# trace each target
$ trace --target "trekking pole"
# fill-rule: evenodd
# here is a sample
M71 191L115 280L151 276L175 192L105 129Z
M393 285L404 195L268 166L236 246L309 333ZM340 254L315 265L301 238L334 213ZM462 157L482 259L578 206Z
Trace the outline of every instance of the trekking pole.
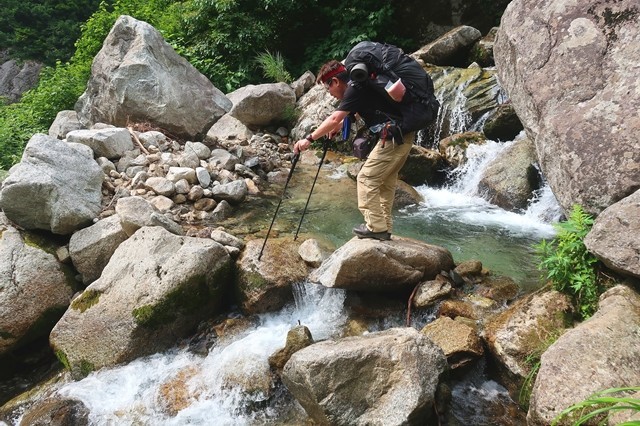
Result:
M325 138L323 141L323 153L310 191L303 211L299 224L294 237L294 241L297 240L298 234L306 212L312 193L320 171L325 159L329 145L329 139Z
M286 180L282 195L280 199L276 209L271 223L267 233L264 240L263 244L258 257L258 261L260 261L261 257L274 222L283 199L286 192L287 187L292 176L294 170L299 158L300 154L298 153L293 156L290 171Z

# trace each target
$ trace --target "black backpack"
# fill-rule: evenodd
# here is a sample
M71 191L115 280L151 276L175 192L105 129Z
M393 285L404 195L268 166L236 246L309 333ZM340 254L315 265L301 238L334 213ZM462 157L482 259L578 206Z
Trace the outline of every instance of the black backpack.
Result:
M392 117L403 134L425 128L436 118L440 104L435 97L432 79L415 59L404 53L402 49L392 45L368 41L363 41L354 46L346 57L345 64L354 85L369 85L391 102L397 104L402 117ZM401 102L396 102L390 97L385 88L389 82L396 82L400 77L406 88L406 92Z

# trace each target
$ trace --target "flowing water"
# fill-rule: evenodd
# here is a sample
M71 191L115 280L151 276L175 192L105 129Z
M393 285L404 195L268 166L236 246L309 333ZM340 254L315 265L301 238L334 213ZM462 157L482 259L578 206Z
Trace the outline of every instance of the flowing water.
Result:
M260 315L238 334L215 340L206 355L198 355L183 346L120 366L95 372L80 381L61 380L50 391L80 400L89 408L91 425L295 425L305 423L304 412L282 387L273 382L269 373L268 357L285 344L287 331L298 323L307 326L316 340L340 336L349 314L346 292L300 282L294 289L295 302L276 313ZM410 237L445 247L451 251L456 262L471 259L479 260L494 273L513 277L524 294L540 286L532 245L554 235L553 223L562 216L552 192L545 186L534 196L526 210L518 213L508 212L488 203L476 188L485 166L510 144L488 141L485 145L473 146L467 151L468 161L451 175L447 186L437 188L425 186L416 188L425 201L395 212L394 234ZM300 225L301 239L312 236L335 249L352 238L351 228L363 221L356 207L355 182L346 177L346 167L323 166L303 221ZM449 425L518 425L524 423L524 415L501 385L494 381L481 360L452 384L450 409L445 415ZM317 167L299 164L293 176L270 236L292 236L298 226ZM265 232L281 193L274 194L269 198L262 198L237 214L224 225L238 236ZM473 123L464 105L467 100L461 89L467 86L455 83L458 90L442 105L449 121L445 127L438 119L438 138L457 132L475 129L486 116L482 116ZM433 311L414 315L411 325L419 329L434 318ZM384 319L379 325L380 329L405 325L401 314ZM17 411L11 424L19 424L22 414Z

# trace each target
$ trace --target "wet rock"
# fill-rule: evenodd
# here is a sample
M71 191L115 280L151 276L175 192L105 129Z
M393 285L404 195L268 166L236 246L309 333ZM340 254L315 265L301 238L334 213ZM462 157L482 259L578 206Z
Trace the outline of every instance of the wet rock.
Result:
M442 171L445 166L445 161L441 154L437 151L428 149L420 146L413 145L406 161L399 173L399 179L413 186L418 186L426 184L431 185L435 185L443 182L444 178Z
M250 314L274 311L280 308L293 299L291 285L305 279L308 273L308 268L298 255L298 243L292 242L290 238L270 238L265 246L262 257L258 259L263 244L263 240L254 240L248 241L237 262L237 289L241 307L244 312Z
M494 300L499 303L503 304L516 298L519 293L519 288L515 281L509 277L503 276L488 276L483 278L482 283L475 289L475 294Z
M386 291L411 290L421 281L433 278L442 270L450 270L453 266L453 259L448 250L408 238L396 237L389 241L380 241L368 239L359 239L354 237L325 260L320 267L309 276L309 280L329 287L368 291Z
M199 395L197 388L194 392L188 381L202 372L194 366L190 366L179 371L172 377L168 379L159 386L156 400L166 413L170 416L176 416L178 412L190 406Z
M523 126L518 117L513 107L510 103L498 105L494 114L491 115L484 124L482 128L484 134L489 140L498 141L509 141L514 140L519 133L524 130Z
M294 353L314 343L310 330L306 327L302 325L298 325L291 329L287 334L285 347L279 350L269 357L268 361L271 368L277 371L281 371Z
M89 410L81 401L70 399L66 399L59 397L53 397L38 402L25 413L20 422L20 426L66 426L70 425L79 426L84 426L89 424Z
M298 253L303 260L308 264L313 267L318 267L327 256L327 250L322 248L319 242L315 239L311 238L306 240L299 246Z
M475 329L459 321L455 321L448 317L441 317L422 328L421 333L428 337L435 343L442 348L451 369L454 369L466 366L484 354L483 344Z
M422 308L430 306L436 303L436 301L448 295L452 292L453 288L449 280L439 273L434 279L420 284L415 294L413 301L413 306L417 308Z
M466 132L452 135L440 140L438 146L439 151L451 168L455 168L465 163L467 159L466 154L467 148L472 144L482 144L486 142L486 138L481 132Z
M520 211L526 208L529 200L533 195L533 191L539 188L538 172L535 166L537 162L535 147L532 141L526 138L516 141L502 152L488 165L483 174L478 185L479 192L487 194L488 201L510 211Z
M283 383L314 421L320 424L353 425L378 424L392 425L409 424L428 424L440 375L446 369L446 360L441 349L427 338L411 328L396 328L381 332L317 343L296 352L285 366L282 376Z

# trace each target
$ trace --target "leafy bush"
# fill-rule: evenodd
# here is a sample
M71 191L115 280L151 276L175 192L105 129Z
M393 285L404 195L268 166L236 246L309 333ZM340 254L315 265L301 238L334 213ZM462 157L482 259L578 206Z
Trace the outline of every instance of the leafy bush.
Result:
M623 388L611 388L594 394L585 400L575 404L562 411L553 421L552 426L564 420L578 418L571 421L574 426L579 426L588 422L592 424L589 420L595 420L616 411L623 410L630 410L633 412L640 413L640 399L630 397L629 393L640 391L640 387L625 387ZM618 426L640 426L640 421L635 420L618 424ZM597 424L608 424L606 418Z
M583 241L593 224L593 219L578 205L574 205L568 220L554 225L558 233L550 243L545 240L541 241L536 247L540 260L539 269L547 271L546 278L552 282L554 289L567 294L572 297L578 309L579 316L583 319L590 317L597 309L598 298L602 291L601 285L599 285L596 269L597 260L594 255L588 252Z

